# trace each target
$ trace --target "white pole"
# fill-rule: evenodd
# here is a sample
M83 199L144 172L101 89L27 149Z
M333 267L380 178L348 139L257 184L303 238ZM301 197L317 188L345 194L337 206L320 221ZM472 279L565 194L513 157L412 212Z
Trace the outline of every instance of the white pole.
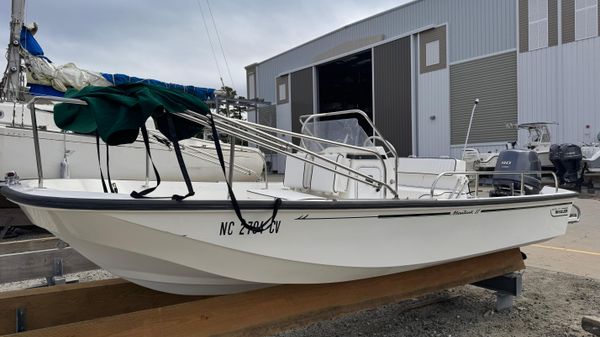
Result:
M474 103L471 114L469 124L467 133L464 146L462 155L462 159L464 159L464 155L468 144L468 141L470 134L472 123L475 111L476 108L479 102L479 100L477 97L474 102Z

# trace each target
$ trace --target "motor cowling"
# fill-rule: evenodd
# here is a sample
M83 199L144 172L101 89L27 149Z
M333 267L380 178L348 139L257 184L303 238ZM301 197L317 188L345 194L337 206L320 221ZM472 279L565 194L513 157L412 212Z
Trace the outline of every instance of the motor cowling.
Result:
M541 164L536 152L529 150L520 150L513 149L500 152L495 168L495 172L492 177L492 183L494 190L490 192L490 196L509 196L521 194L521 185L523 182L523 191L525 195L534 194L538 194L541 189L541 175L538 173L527 173L525 172L541 171ZM521 176L520 172L526 173Z
M578 145L568 143L560 145L560 162L565 172L561 174L561 183L568 185L575 185L580 182L581 174L582 161L583 157L581 149Z
M552 163L555 169L556 174L559 180L560 184L564 184L563 177L565 172L565 168L562 163L561 158L561 146L558 144L553 144L550 146L549 153L549 159Z

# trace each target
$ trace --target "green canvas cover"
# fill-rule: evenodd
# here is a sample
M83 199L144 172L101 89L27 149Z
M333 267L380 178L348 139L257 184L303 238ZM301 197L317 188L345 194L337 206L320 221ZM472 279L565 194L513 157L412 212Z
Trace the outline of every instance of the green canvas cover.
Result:
M167 122L168 112L177 113L182 112L188 109L205 115L210 112L208 106L197 97L186 93L144 83L137 83L108 87L89 86L79 90L72 89L66 92L65 97L80 99L86 101L88 105L79 105L63 103L54 106L54 118L56 125L62 129L85 134L97 132L103 141L109 145L117 145L131 143L137 139L140 129L149 117L153 118L159 131L173 141ZM177 140L190 138L202 131L202 126L182 118L173 116Z

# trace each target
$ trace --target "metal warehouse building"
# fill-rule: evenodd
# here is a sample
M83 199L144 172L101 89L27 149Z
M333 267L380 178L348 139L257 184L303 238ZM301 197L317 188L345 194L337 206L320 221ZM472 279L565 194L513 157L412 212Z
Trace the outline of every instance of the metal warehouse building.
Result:
M250 120L294 131L300 131L299 115L355 108L363 109L373 120L385 137L393 143L401 156L460 156L474 99L479 98L481 102L476 113L469 143L484 152L503 149L507 141L526 140L513 128L508 128L507 123L550 121L559 123L552 131L555 142L590 142L600 130L600 51L598 0L418 0L351 24L261 62L246 66L249 98L262 98L274 104L249 114ZM273 158L273 170L283 170L284 161Z

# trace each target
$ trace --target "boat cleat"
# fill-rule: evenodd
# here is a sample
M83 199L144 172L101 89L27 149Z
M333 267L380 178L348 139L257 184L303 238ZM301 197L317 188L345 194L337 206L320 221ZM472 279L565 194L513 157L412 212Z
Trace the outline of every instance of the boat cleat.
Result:
M17 171L10 171L5 174L5 184L8 185L16 185L20 184L20 179L16 172Z

